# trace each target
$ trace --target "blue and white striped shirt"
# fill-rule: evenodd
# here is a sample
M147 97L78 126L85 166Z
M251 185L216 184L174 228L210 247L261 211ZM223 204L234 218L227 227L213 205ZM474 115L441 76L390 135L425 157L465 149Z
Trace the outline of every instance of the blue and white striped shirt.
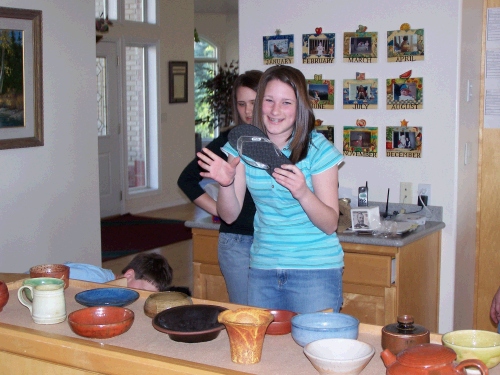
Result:
M251 251L250 267L262 269L320 269L339 268L343 267L343 252L336 233L327 235L313 224L299 203L291 194L289 190L279 184L264 170L245 164L247 186L255 202L257 211L254 220L254 239ZM303 172L308 187L314 192L312 184L312 175L318 174L339 164L343 159L343 155L320 133L313 131L307 157L295 165ZM234 156L238 155L236 150L227 143L223 149ZM286 156L290 156L291 151L286 147L283 152Z

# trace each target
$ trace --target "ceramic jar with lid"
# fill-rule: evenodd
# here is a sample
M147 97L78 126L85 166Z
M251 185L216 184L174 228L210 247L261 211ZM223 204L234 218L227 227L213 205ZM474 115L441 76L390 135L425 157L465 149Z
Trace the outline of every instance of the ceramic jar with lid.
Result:
M0 280L0 313L3 309L3 308L7 303L9 299L9 292L6 283Z
M414 324L414 318L410 315L402 315L397 317L397 323L387 325L382 328L382 348L390 350L395 355L408 348L421 344L430 343L430 334L429 330L422 326Z

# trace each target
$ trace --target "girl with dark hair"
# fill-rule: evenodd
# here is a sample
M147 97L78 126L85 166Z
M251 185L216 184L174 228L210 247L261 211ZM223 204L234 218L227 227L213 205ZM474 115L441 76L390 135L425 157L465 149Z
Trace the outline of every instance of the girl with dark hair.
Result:
M255 213L255 205L249 192L245 192L240 215L230 225L222 219L219 231L218 254L219 264L226 283L230 302L240 304L248 304L248 273L250 261L250 249L253 239L253 220ZM233 122L235 125L242 124L251 124L257 87L263 72L255 70L251 70L239 75L233 84L232 97L232 103L234 118ZM198 159L194 158L185 168L178 179L178 185L192 202L214 216L219 216L217 210L215 201L199 184L202 179L200 175L201 169L198 165ZM230 128L221 132L220 136L205 147L219 157L227 160L226 155L221 151L221 147L227 142Z

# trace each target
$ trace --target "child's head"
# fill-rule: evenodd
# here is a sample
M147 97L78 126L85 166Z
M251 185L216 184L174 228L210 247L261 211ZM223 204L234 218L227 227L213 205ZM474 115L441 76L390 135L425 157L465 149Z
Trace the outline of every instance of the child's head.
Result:
M257 70L250 70L238 76L234 82L232 94L232 103L233 117L235 125L244 124L250 124L252 120L253 111L257 88L262 72Z
M275 81L283 83L290 88L295 100L295 116L292 130L290 133L290 138L293 133L293 139L290 144L291 153L290 159L294 164L306 157L311 132L314 128L315 118L310 102L305 78L301 71L290 66L278 65L270 68L265 71L259 83L255 104L256 106L255 112L254 125L267 134L268 130L265 124L265 116L263 108L269 100L265 98L266 94L266 89L271 81L275 87ZM286 87L282 84L281 87ZM278 117L281 114L277 113Z
M142 253L135 256L127 266L122 270L122 274L127 280L127 286L133 288L154 291L162 291L167 290L172 281L173 275L172 269L165 258L162 255L154 253Z

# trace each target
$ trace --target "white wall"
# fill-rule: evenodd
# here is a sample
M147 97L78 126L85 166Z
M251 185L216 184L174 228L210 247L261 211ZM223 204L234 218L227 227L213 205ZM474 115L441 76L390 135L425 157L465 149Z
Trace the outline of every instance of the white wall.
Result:
M475 152L466 171L459 167L459 150L467 139L477 143L478 86L474 87L473 102L459 109L463 81L457 82L460 72L478 83L480 53L464 54L470 62L461 70L461 52L462 1L450 0L422 0L417 3L383 0L375 2L326 0L320 3L310 0L239 0L239 18L240 70L257 69L266 70L262 56L262 36L274 35L274 30L280 28L283 34L295 34L295 61L293 66L301 70L311 80L314 74L322 74L324 79L335 79L335 110L315 110L315 115L329 125L335 125L335 141L337 148L341 149L342 126L355 126L356 119L365 118L368 126L379 127L379 153L378 158L347 157L340 171L340 185L355 195L357 187L368 181L371 201L385 201L388 187L391 192L390 202L399 202L399 182L411 182L413 186L413 203L417 202L416 194L418 183L432 184L431 205L443 206L445 227L442 234L440 316L440 333L453 329L455 268L457 233L474 239L475 229L470 225L459 228L457 223L459 191L466 189L474 193L476 181L474 175L477 170L477 152ZM424 77L424 110L385 110L385 78L393 78L410 69L413 77ZM419 62L387 63L386 30L397 30L405 21L413 28L423 28L425 33L425 60ZM423 126L422 159L390 158L385 157L385 126L398 126L403 119L409 120L409 126ZM356 72L366 72L366 78L378 78L380 94L378 110L342 110L341 86L343 79L354 79ZM355 32L359 24L367 25L369 31L379 32L378 64L346 63L342 62L342 46L343 32ZM324 33L336 32L336 59L333 65L303 64L300 57L300 41L303 33L314 33L315 27L322 27ZM471 17L465 22L468 44L476 37L480 47L481 17L482 1L464 1L467 15ZM470 223L475 223L475 210L468 206L460 214L469 215ZM474 244L469 242L463 251L469 255L474 253ZM464 172L470 179L460 178L462 187L458 190L457 182ZM473 260L466 266L474 272ZM468 128L467 134L461 134L462 128ZM475 195L470 195L470 200L475 202ZM466 124L462 117L470 119ZM477 45L472 49L477 52Z
M43 68L44 146L31 148L0 150L1 179L0 188L0 272L23 272L33 265L48 262L61 262L69 260L100 264L100 244L98 172L96 126L94 1L40 0L0 0L0 6L42 10Z
M218 47L219 56L219 64L223 65L232 61L238 61L238 14L232 14L199 13L195 13L194 18L195 26L200 37L204 38Z
M25 272L32 265L51 262L77 261L100 265L101 259L97 135L96 126L95 29L94 0L0 0L0 6L43 10L43 43L44 113L45 146L41 147L9 150L0 150L1 179L0 188L0 272ZM177 187L176 181L184 166L194 157L193 50L194 8L192 0L160 0L159 4L158 25L149 27L146 31L129 25L131 31L116 23L104 38L119 41L128 36L150 40L157 37L160 41L160 107L161 115L159 147L160 151L160 188L157 192L127 197L124 211L134 213L188 202ZM170 60L188 61L188 103L168 104L168 64Z

